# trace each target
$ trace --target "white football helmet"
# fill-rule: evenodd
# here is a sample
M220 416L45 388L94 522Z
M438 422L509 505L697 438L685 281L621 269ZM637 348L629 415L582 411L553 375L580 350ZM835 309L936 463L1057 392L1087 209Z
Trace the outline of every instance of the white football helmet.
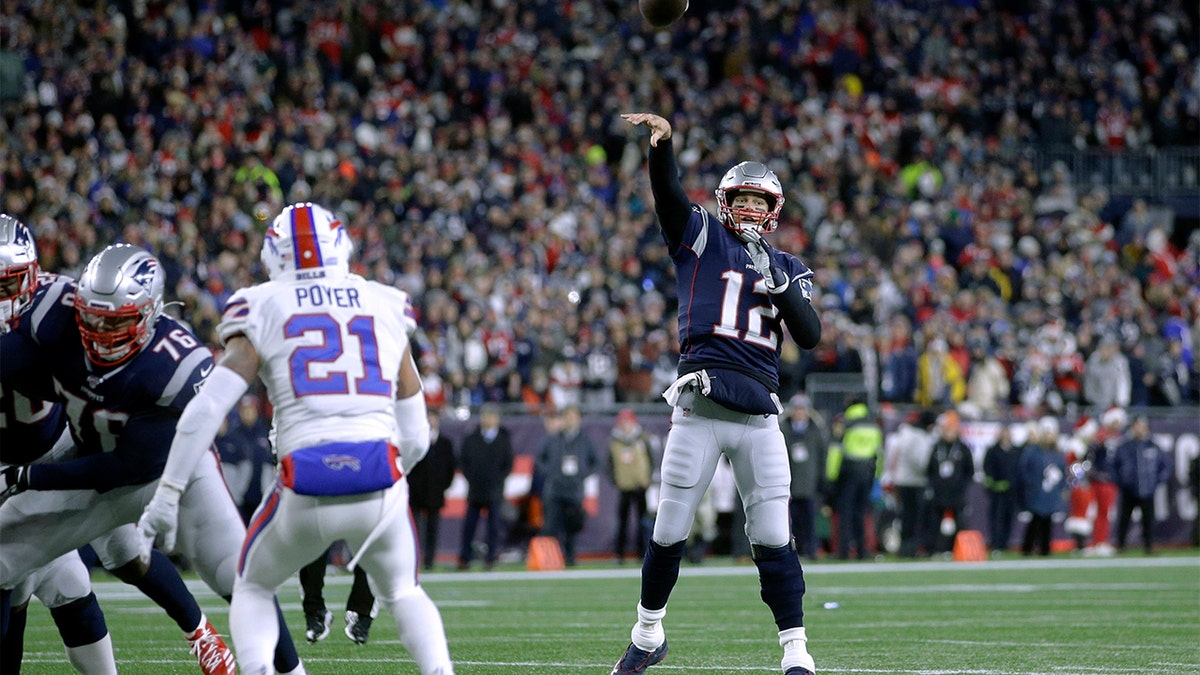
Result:
M784 202L782 186L775 173L759 162L745 161L731 168L721 180L715 192L718 206L718 216L724 226L736 234L754 228L760 235L772 232L778 227L778 218ZM768 211L764 213L751 209L732 208L732 203L739 192L749 192L764 197L768 204Z
M37 286L39 267L37 252L33 236L28 227L16 218L7 214L0 214L0 319L5 323L0 328L0 333L13 323L30 304Z
M265 234L261 255L261 260L267 268L270 278L274 280L296 271L331 267L348 270L353 247L348 233L336 216L323 207L307 202L289 205L275 218Z
M129 244L116 244L108 247L92 258L78 281L75 302L79 331L89 358L95 364L107 366L118 365L133 357L152 336L155 322L162 313L165 276L159 261L147 251Z

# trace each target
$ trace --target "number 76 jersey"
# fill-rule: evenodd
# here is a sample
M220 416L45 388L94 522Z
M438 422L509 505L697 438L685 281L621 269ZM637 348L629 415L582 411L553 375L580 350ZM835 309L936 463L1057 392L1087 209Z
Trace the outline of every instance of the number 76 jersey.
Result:
M328 268L318 278L275 280L238 291L229 299L217 330L223 342L239 335L249 339L260 357L259 376L265 384L273 407L276 451L280 458L295 450L330 441L398 440L393 407L402 359L416 324L409 296L401 290Z

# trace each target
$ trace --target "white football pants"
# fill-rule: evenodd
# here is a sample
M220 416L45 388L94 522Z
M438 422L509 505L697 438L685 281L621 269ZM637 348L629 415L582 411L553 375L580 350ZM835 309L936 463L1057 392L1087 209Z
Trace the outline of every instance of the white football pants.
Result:
M0 588L13 588L26 577L55 558L95 541L97 553L106 567L118 567L134 559L140 552L139 536L135 524L158 485L156 481L137 486L128 486L102 493L91 490L29 491L16 495L0 506ZM228 597L232 592L237 560L245 528L220 474L217 456L210 451L198 464L181 500L178 546L204 580L217 594Z
M663 546L685 540L688 536L700 502L712 479L721 453L729 458L746 516L746 533L751 543L771 547L785 546L790 540L788 501L791 476L786 444L776 415L748 415L730 410L697 394L690 402L690 412L677 406L672 415L661 467L662 489L652 540Z
M439 611L417 582L415 533L407 507L408 495L407 482L403 479L390 489L362 495L335 497L302 496L278 485L264 499L252 519L244 545L231 608L230 625L239 667L244 675L271 673L272 654L280 631L272 603L276 589L304 565L322 553L337 539L344 539L356 553L379 524L381 529L359 557L378 601L396 618L400 638L424 675L452 675L453 671Z

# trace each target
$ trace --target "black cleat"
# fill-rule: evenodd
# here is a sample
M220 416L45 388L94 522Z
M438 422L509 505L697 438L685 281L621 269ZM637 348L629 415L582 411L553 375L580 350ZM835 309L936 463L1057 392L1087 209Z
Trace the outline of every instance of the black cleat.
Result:
M610 675L628 675L642 673L650 666L657 664L663 661L669 650L665 639L661 646L650 652L644 651L631 643L622 657L612 670Z
M306 625L305 638L310 644L315 643L327 637L330 632L330 628L333 616L331 611L325 610L319 613L306 614Z
M344 632L349 639L360 646L367 643L369 636L369 631L373 620L369 615L360 617L359 613L352 611L347 611L345 619L346 625Z

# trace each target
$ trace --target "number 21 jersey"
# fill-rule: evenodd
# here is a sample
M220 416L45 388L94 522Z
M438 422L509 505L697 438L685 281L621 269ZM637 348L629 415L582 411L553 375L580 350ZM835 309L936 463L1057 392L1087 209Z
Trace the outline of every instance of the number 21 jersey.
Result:
M259 372L274 408L274 434L277 456L324 442L386 439L396 443L397 437L393 408L401 362L415 323L411 302L403 291L329 268L316 278L272 281L237 291L228 302L217 330L223 342L240 335L251 341L260 358Z

